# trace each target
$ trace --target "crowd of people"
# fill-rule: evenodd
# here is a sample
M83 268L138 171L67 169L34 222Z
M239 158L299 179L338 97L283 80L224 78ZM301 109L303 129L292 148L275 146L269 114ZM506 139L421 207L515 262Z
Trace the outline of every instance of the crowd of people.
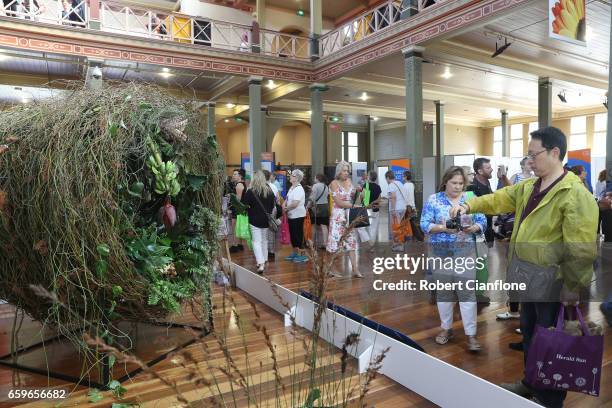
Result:
M590 284L596 252L585 249L584 245L597 244L599 228L606 242L612 241L612 183L606 182L607 171L601 171L594 193L588 188L585 169L580 166L569 168L562 166L568 145L565 135L557 128L547 127L531 133L527 156L520 161L521 171L509 177L502 165L497 169L499 184L494 191L490 182L494 170L489 159L477 157L472 168L452 166L443 174L438 191L424 201L418 226L425 235L430 256L480 256L493 246L495 239L509 241L507 280L525 270L550 280L546 293L538 293L542 298L534 299L515 292L509 293L508 310L497 315L498 320L519 320L523 341L508 345L513 349L523 351L526 358L537 325L548 327L554 325L561 302L577 302L580 290ZM257 171L247 189L244 180L244 171L238 168L233 175L233 191L241 202L247 205L258 272L264 272L267 261L274 259L275 233L266 232L267 225L282 214L287 216L293 251L285 260L296 263L309 262L304 250L308 246L334 253L342 250L350 260L351 276L361 278L357 257L358 246L370 250L378 243L380 207L384 197L375 172L365 173L357 185L352 183L350 163L341 162L336 165L335 178L330 183L323 174L316 175L313 185L305 189L303 172L295 169L289 173L290 186L284 200L273 181L273 173ZM477 352L483 348L477 339L477 303L488 303L489 299L478 291L466 289L465 284L461 290L437 290L434 297L439 314L441 330L435 338L436 344L445 345L453 339L453 308L458 301L469 352ZM406 239L393 234L394 227L406 220L406 213L416 214L415 190L410 171L402 173L403 183L398 181L393 171L385 173L389 219L389 240L392 251L405 251ZM535 390L522 381L501 385L511 391L551 407L561 407L566 393L561 390ZM475 266L460 274L441 268L426 271L428 278L444 282L454 282L475 278L477 271ZM367 209L369 225L350 229L350 210L362 207ZM600 306L609 322L612 318L612 298ZM311 241L304 240L306 216L313 228ZM563 251L541 250L542 245L563 245ZM237 241L231 251L244 250ZM556 264L554 277L550 276L551 266ZM531 244L541 246L536 251Z

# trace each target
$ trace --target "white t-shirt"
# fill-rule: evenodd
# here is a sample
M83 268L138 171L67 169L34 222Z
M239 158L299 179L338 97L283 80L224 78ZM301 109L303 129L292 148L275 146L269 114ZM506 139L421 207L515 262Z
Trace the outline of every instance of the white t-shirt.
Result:
M292 219L304 217L306 216L305 199L305 192L302 186L300 185L294 187L292 186L287 194L287 204L291 205L293 201L298 201L298 206L288 211L288 218Z
M395 193L395 208L389 209L392 211L404 211L407 204L405 198L406 194L401 183L395 180L393 180L391 184L389 184L388 188L388 192L389 202L391 205L391 193Z
M404 183L402 187L403 189L405 200L407 204L414 208L416 207L415 205L415 201L414 192L415 188L413 183L409 181L409 182Z

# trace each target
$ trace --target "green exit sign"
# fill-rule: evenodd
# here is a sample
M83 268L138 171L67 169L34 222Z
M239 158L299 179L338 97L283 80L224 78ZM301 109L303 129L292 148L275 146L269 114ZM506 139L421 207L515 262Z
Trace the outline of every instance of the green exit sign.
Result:
M299 16L303 17L305 14L304 10L302 9L298 9L296 14Z

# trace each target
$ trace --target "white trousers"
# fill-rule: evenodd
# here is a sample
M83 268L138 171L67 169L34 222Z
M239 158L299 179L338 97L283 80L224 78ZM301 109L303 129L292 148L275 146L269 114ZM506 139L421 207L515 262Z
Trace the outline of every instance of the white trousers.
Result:
M250 225L251 230L253 250L255 255L257 266L265 263L267 259L268 249L268 228L260 228Z
M472 336L476 335L477 323L476 324L477 312L477 306L476 302L459 302L460 310L465 333L467 336ZM437 302L438 309L441 321L441 329L448 330L452 328L453 320L453 310L456 302Z
M378 243L379 218L380 212L381 211L375 212L371 211L373 210L368 210L370 223L369 231L370 239L370 244L374 245L374 244Z

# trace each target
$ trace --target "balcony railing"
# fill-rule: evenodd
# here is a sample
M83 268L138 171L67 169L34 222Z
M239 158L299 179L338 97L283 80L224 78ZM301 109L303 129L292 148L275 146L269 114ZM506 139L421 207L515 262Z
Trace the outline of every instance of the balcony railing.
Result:
M306 37L297 36L249 26L145 8L133 7L107 0L1 0L0 5L0 15L33 21L77 27L90 27L90 21L99 21L99 29L107 32L228 50L246 52L256 52L266 55L291 59L310 60L310 40ZM396 24L405 16L414 14L430 6L447 0L388 0L384 3L363 13L356 18L322 36L319 40L319 57L324 57L360 40Z
M432 5L446 1L447 0L387 0L386 2L374 8L363 13L354 19L331 31L322 36L319 40L319 57L323 57L328 56L341 49L362 39L396 24L401 20L410 15L413 15Z
M88 14L87 0L70 1L66 0L4 0L0 5L0 16L8 16L26 20L37 21L48 23L81 27L86 27L88 20Z

